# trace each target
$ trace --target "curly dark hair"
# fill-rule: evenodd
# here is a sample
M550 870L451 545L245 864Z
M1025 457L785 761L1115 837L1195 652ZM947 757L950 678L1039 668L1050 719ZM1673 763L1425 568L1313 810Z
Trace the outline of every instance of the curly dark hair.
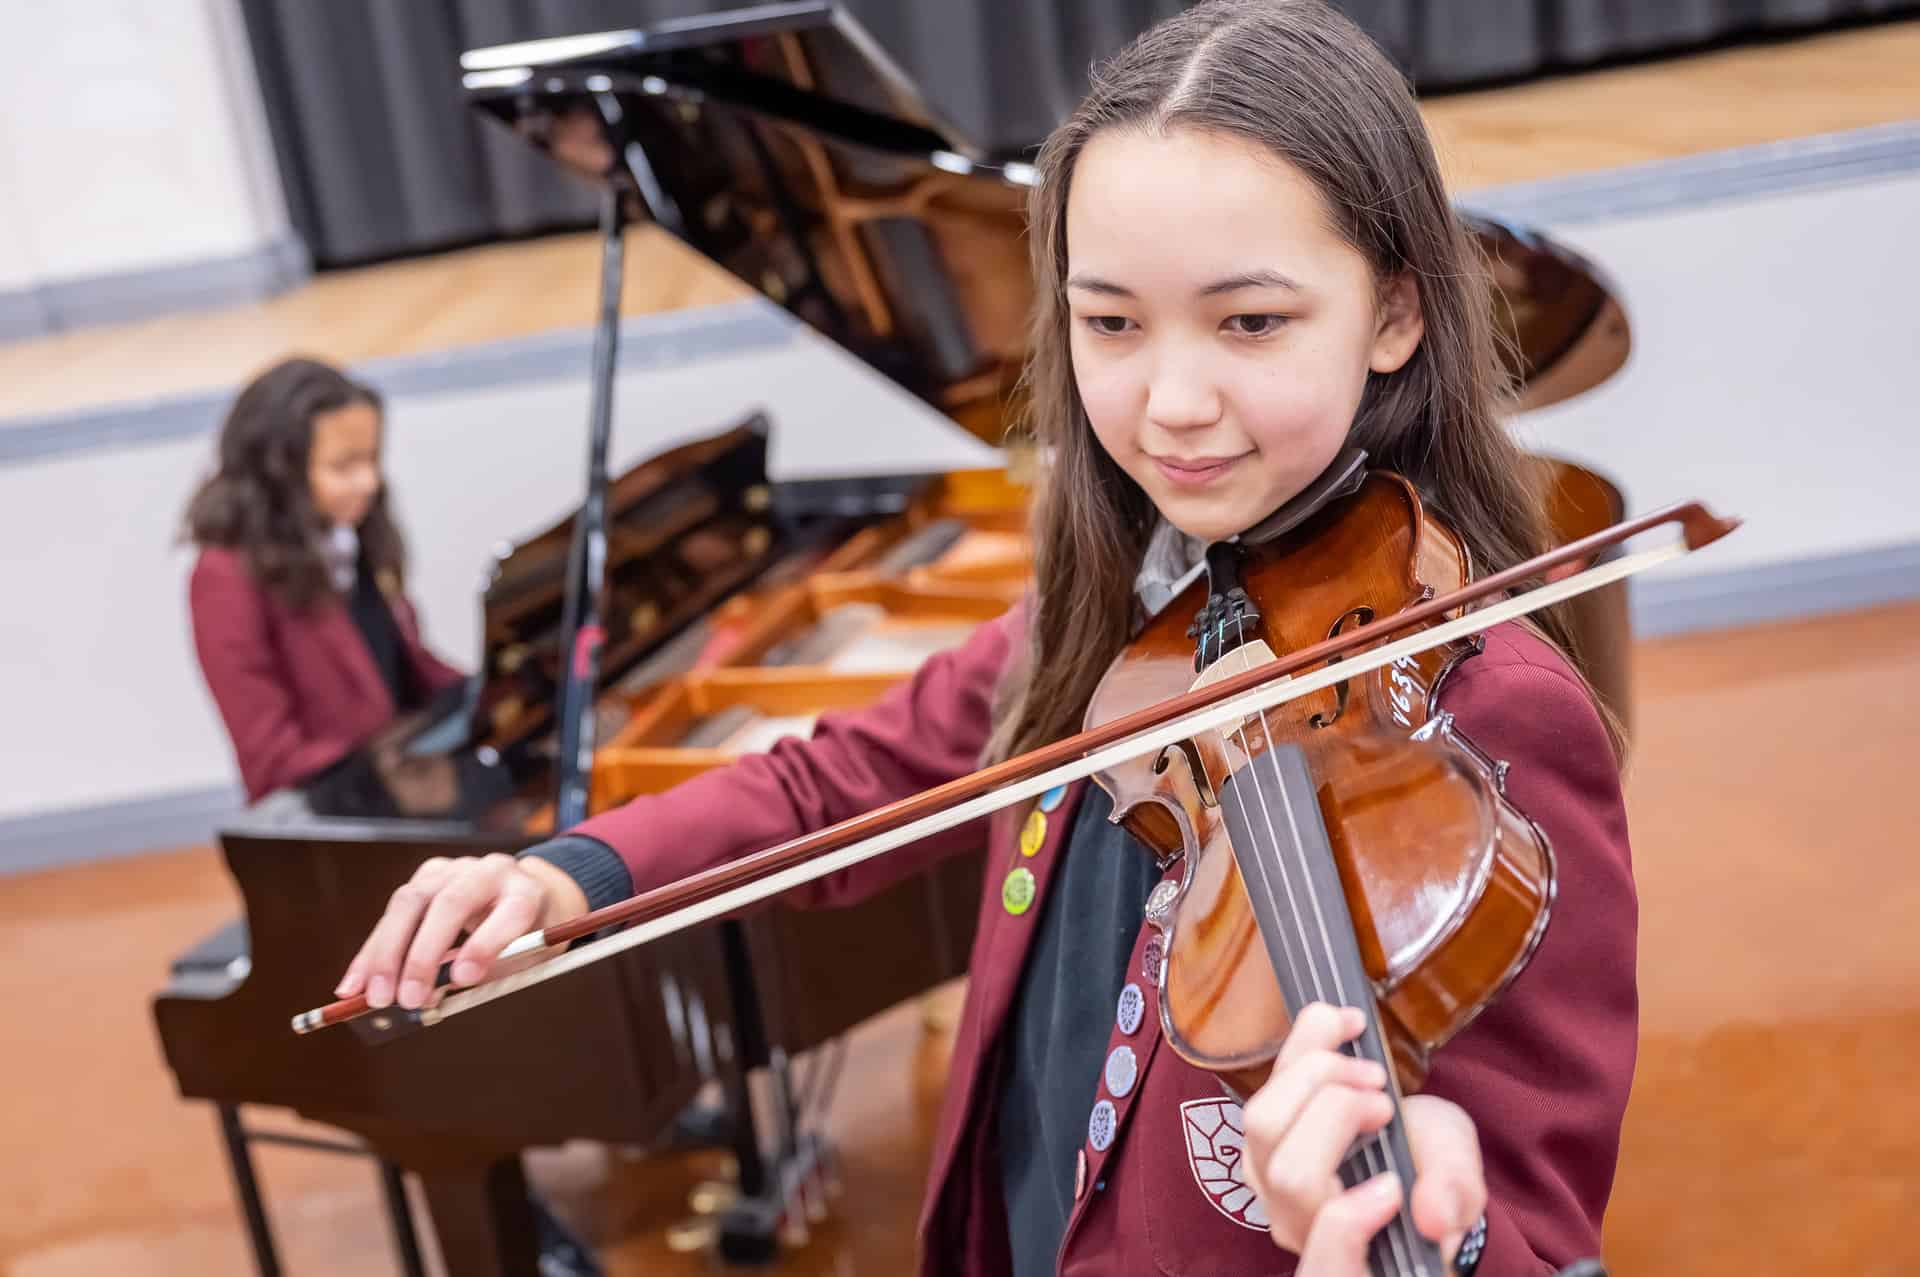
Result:
M279 362L256 377L239 393L220 431L217 471L198 488L185 511L184 538L194 544L239 549L261 586L293 608L304 611L335 594L318 544L323 522L311 503L308 472L315 417L360 402L382 411L379 393L330 365L312 358L294 357ZM383 486L358 529L361 554L375 578L394 591L404 586L405 549Z

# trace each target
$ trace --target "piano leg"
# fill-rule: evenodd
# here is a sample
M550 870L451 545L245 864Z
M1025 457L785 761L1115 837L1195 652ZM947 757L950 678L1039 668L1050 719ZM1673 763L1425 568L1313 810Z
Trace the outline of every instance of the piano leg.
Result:
M447 1273L467 1277L536 1277L539 1272L535 1215L518 1153L489 1163L463 1166L440 1166L418 1171Z
M238 1196L247 1221L249 1236L260 1277L280 1277L281 1271L259 1190L246 1137L236 1105L218 1104L216 1108Z

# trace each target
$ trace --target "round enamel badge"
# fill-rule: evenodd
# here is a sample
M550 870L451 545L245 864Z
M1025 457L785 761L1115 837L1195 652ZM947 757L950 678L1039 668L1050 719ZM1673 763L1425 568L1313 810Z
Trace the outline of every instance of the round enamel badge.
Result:
M1037 854L1044 842L1047 828L1047 816L1037 810L1031 813L1022 829L1019 840L1020 854L1029 857Z
M1002 896L1003 906L1008 913L1016 916L1024 913L1030 907L1036 892L1035 876L1023 865L1009 872L1003 883Z

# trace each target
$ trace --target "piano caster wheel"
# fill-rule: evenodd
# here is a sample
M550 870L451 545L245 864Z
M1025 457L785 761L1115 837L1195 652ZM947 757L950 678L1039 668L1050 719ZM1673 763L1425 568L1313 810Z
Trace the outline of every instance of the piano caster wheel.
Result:
M736 1265L767 1266L777 1261L779 1254L780 1214L776 1207L757 1200L745 1199L735 1203L719 1215L716 1254L723 1263Z
M697 1185L689 1194L689 1206L696 1214L704 1216L716 1214L729 1208L739 1200L740 1194L736 1185L717 1181L708 1181Z

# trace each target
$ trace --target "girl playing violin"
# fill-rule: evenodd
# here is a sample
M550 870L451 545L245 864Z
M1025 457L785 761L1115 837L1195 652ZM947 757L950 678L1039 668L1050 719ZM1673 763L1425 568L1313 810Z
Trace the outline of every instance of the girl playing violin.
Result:
M451 977L472 984L513 937L849 817L1078 731L1100 677L1206 547L1259 525L1354 449L1409 480L1488 573L1538 553L1545 540L1534 468L1505 433L1486 275L1453 211L1405 80L1354 25L1314 0L1208 0L1148 32L1096 71L1090 95L1044 145L1030 211L1036 290L1030 424L1049 466L1035 511L1036 582L1029 599L869 709L823 717L814 734L603 815L519 857L427 862L399 892L344 975L339 994L419 1007L446 949L466 931ZM923 1271L961 1274L1288 1273L1343 1277L1367 1272L1367 1242L1397 1210L1401 1189L1389 1176L1344 1189L1335 1171L1355 1141L1390 1120L1384 1070L1338 1051L1361 1031L1360 1013L1315 1004L1296 1017L1271 1074L1243 1106L1162 1042L1154 991L1161 954L1141 915L1161 871L1119 826L1105 792L1080 783L993 819L986 833L989 875L921 1222ZM1501 997L1433 1057L1424 1092L1403 1102L1415 1162L1413 1221L1462 1274L1538 1275L1597 1252L1636 1046L1635 905L1616 751L1560 617L1546 612L1538 627L1496 626L1436 693L1461 735L1507 765L1506 794L1551 840L1559 869L1554 919L1532 961ZM854 900L981 841L979 828L939 836L824 879L795 894L810 904Z

